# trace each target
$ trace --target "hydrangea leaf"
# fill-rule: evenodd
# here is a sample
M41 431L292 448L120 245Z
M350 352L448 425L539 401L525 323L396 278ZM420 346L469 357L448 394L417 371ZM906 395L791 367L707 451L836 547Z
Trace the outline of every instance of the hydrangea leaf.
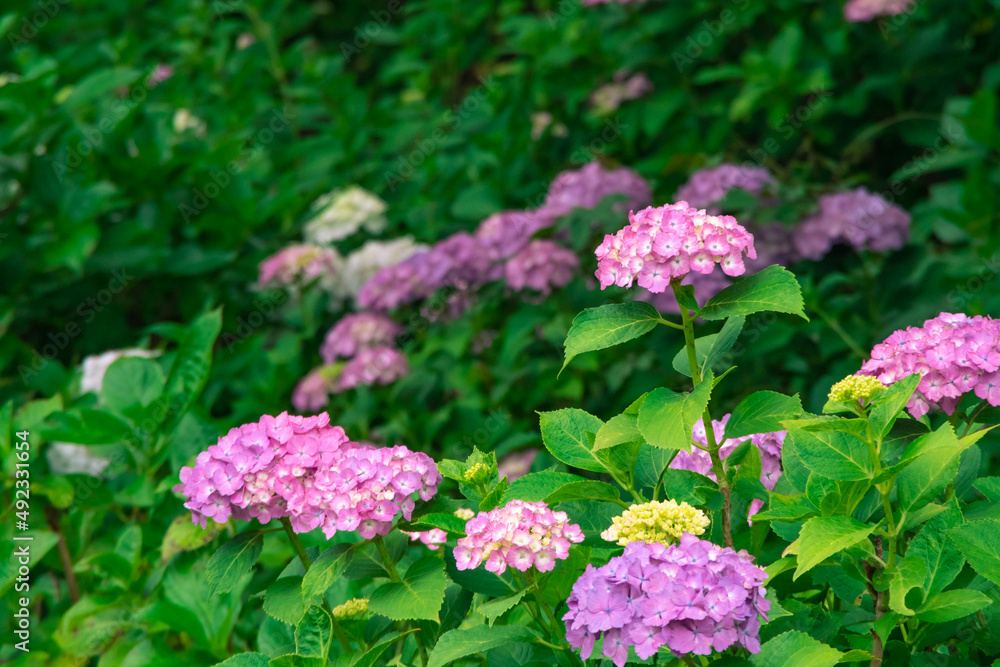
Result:
M889 433L897 418L904 409L915 391L922 377L918 372L895 382L873 399L875 406L869 414L869 423L875 438L880 439Z
M912 589L921 589L929 574L927 566L924 562L913 556L906 556L898 561L894 567L883 570L879 577L878 581L882 586L887 585L889 592L889 603L890 609L904 616L911 616L916 612L907 605L906 597Z
M641 486L648 487L655 486L669 465L676 456L678 450L665 450L642 443L639 449L634 470L636 482Z
M329 613L321 607L312 605L297 624L295 632L296 656L320 658L325 660L328 656L333 633L332 626L332 619Z
M302 589L302 576L286 576L278 579L268 587L264 595L263 610L270 616L289 625L296 625L303 617L306 607Z
M326 658L307 656L303 656L296 654L289 654L275 657L268 663L270 667L324 667L327 663Z
M711 348L703 362L699 361L703 370L713 369L715 365L722 361L732 349L744 327L746 318L741 315L729 317L723 327L713 341Z
M758 667L832 667L842 660L843 653L799 631L790 631L772 638L763 644L759 653L751 657L752 664Z
M108 368L104 376L101 388L101 398L103 403L114 411L130 414L133 407L144 408L150 405L161 396L164 388L165 376L159 363L142 357L124 357L116 360Z
M477 611L486 617L488 625L492 627L496 619L517 605L527 592L527 589L523 589L511 595L491 600L480 605Z
M719 334L710 334L705 336L700 337L695 340L696 356L696 362L700 370L704 363ZM672 367L678 372L689 378L692 377L691 373L689 360L686 346L682 346L672 359Z
M950 424L945 423L941 428L913 443L914 449L919 448L914 460L897 476L896 484L898 508L903 514L910 513L921 507L940 493L950 483L954 480L958 472L960 454L972 443L962 442L957 438ZM912 456L909 449L904 455L904 459Z
M311 567L305 574L302 581L302 595L305 601L313 601L321 598L334 582L344 573L354 554L354 545L342 544L336 544L327 549L320 557L313 562Z
M962 553L967 561L977 573L996 584L1000 585L1000 520L988 519L963 524L947 531L948 536Z
M423 515L409 525L411 529L422 531L434 529L439 529L451 534L465 536L465 527L466 521L453 514L441 513L431 513Z
M204 313L197 318L185 330L175 354L174 360L166 380L164 394L170 398L167 414L165 430L170 430L172 424L182 416L200 393L207 379L212 360L213 347L222 325L221 307Z
M564 485L545 498L545 502L550 505L560 502L582 500L593 500L606 501L621 504L619 489L614 486L605 482L593 480L584 480L586 481L572 482Z
M384 652L401 638L415 631L415 629L411 629L404 632L391 632L380 636L378 642L370 646L370 648L350 663L351 667L372 667L377 663Z
M796 315L808 321L808 317L804 314L804 304L800 286L792 273L780 265L772 265L752 275L744 276L709 300L701 310L701 316L707 320L719 320L738 315L746 315L766 311L786 313Z
M542 501L552 493L566 484L573 482L584 481L584 478L577 475L551 470L546 470L534 473L530 473L514 481L507 490L501 504L517 499L532 502Z
M916 619L922 621L933 623L943 623L959 619L970 615L990 605L993 600L979 591L971 590L952 590L940 593L931 597L917 610Z
M946 531L963 523L961 512L953 500L945 511L932 519L923 527L907 548L907 555L918 558L927 564L928 574L923 586L928 596L935 595L951 584L963 569L965 561L962 553L948 537Z
M702 416L709 402L713 379L713 374L709 371L692 392L679 394L666 389L657 389L650 392L639 411L637 426L646 441L652 446L666 449L690 451L693 438L692 432L695 424Z
M248 652L235 655L220 663L218 663L213 667L268 667L269 663L268 657L261 653L253 652Z
M602 459L594 453L587 433L597 434L604 423L598 418L582 410L573 407L561 410L540 413L540 428L543 441L546 447L557 459L570 466L594 472L604 472L606 467Z
M642 336L652 330L661 318L656 309L648 303L635 301L621 304L612 304L584 310L575 317L565 340L565 359L561 370L565 368L575 356L587 352L608 348Z
M233 590L256 563L262 550L263 540L261 533L255 530L246 532L238 535L221 547L210 559L205 568L205 575L208 581L211 595L215 595Z
M161 561L164 565L171 560L174 555L183 551L195 550L204 546L210 542L225 528L226 524L219 524L212 521L208 522L206 528L194 523L189 515L185 513L177 517L172 521L165 534L161 546Z
M797 555L797 567L792 579L797 580L800 576L833 555L866 539L874 530L874 526L864 524L850 517L842 516L831 516L829 517L814 517L805 522L797 539L785 549L784 555L793 554Z
M733 411L726 425L724 437L728 439L783 430L782 421L796 417L802 413L801 401L798 395L788 396L772 391L757 391L744 398Z
M867 444L851 434L837 431L826 431L816 432L790 428L786 441L790 439L796 444L796 451L808 469L821 476L840 481L854 481L870 479L874 476L874 464Z
M434 556L425 556L411 565L400 582L391 582L384 584L375 590L370 597L368 607L370 611L394 620L409 620L418 619L439 621L438 615L444 600L444 592L447 585L443 560Z
M643 440L637 425L637 416L628 414L621 414L612 418L602 425L596 435L593 451L598 451L619 445Z
M439 639L429 657L428 667L442 667L467 656L483 653L491 649L503 646L518 641L528 641L533 637L525 626L509 625L490 627L484 625L466 629L456 629L443 634Z

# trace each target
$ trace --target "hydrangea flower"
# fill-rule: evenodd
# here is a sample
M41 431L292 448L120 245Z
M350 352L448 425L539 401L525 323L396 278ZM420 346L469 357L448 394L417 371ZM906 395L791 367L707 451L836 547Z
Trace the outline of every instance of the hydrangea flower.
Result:
M329 394L336 388L336 382L339 372L337 368L329 366L321 366L312 370L303 378L298 383L293 391L291 401L296 410L303 412L315 412L319 410L329 402Z
M349 237L362 228L372 233L379 233L386 226L385 214L388 208L385 202L372 193L355 185L346 188L332 191L318 198L312 205L313 217L305 224L305 238L310 243L324 245Z
M767 168L754 165L740 165L729 163L722 163L719 167L697 170L685 184L680 187L675 196L676 200L686 201L692 206L706 209L709 213L718 214L721 210L712 207L725 197L731 189L738 188L758 196L766 186L774 184L774 179Z
M263 286L291 286L301 282L310 282L315 279L337 274L339 272L342 260L334 249L305 244L292 244L265 259L259 266L258 285Z
M367 613L369 600L368 598L353 598L337 606L332 609L333 617L338 620L343 620L362 616Z
M241 520L256 519L264 524L275 518L288 518L295 533L308 532L319 527L329 539L338 531L358 531L364 539L389 533L394 519L401 515L409 521L415 504L414 495L425 501L435 496L441 477L431 457L402 446L380 448L349 441L342 427L331 425L328 413L313 416L265 415L258 421L235 428L198 456L194 467L183 467L175 491L183 494L194 522L205 527L209 518L223 524L231 517Z
M357 250L347 256L337 280L331 284L331 291L340 299L352 298L356 299L362 287L384 268L396 265L415 254L430 249L426 245L415 243L412 237L405 236L386 241L369 240Z
M567 602L570 610L563 616L570 645L580 650L584 659L590 658L596 641L603 637L603 655L620 667L627 663L629 646L642 659L649 659L664 645L677 657L693 654L706 655L735 646L742 646L752 653L760 652L759 630L761 617L766 618L770 607L763 584L767 576L746 551L723 548L690 534L683 534L678 544L668 545L630 542L622 554L598 569L590 565L577 581Z
M897 15L907 11L916 4L916 0L851 0L845 5L844 12L847 20L853 22L867 22L879 16Z
M913 416L918 419L934 407L951 415L963 396L971 392L992 406L1000 406L1000 321L986 316L969 317L963 314L941 313L936 317L928 320L920 327L912 327L894 332L884 342L874 346L869 360L863 364L859 374L874 376L887 386L911 374L920 373L922 377L916 391L907 406Z
M540 450L534 448L509 454L499 461L498 468L498 476L507 478L508 482L512 483L522 477L529 473L532 465Z
M321 347L320 354L326 364L332 364L339 358L350 358L367 348L389 346L402 331L401 327L385 316L378 313L358 313L344 316L337 324L328 331Z
M425 531L399 531L410 537L411 541L418 541L422 543L430 550L434 551L438 550L440 545L446 543L447 539L447 533L443 530L435 528ZM467 521L474 516L474 511L464 508L460 508L454 512L454 516Z
M884 391L886 387L877 378L861 375L854 375L846 378L833 385L828 396L828 400L837 402L865 401Z
M652 91L654 87L647 75L643 73L638 73L629 77L627 71L621 70L616 72L611 83L604 84L592 93L590 99L591 105L600 112L605 113L617 110L623 101L635 100Z
M760 481L768 490L772 491L781 475L781 448L786 435L786 431L763 433L737 438L723 439L725 426L731 415L727 414L720 419L712 422L715 441L720 444L719 456L723 459L733 452L738 445L748 440L760 450L761 455L762 469ZM670 468L689 470L703 475L717 481L708 452L697 448L692 448L691 452L679 451L669 466ZM707 436L703 418L695 424L693 431L693 440L703 446L707 446ZM762 500L755 500L750 505L749 514L753 515L763 506Z
M358 354L344 365L337 384L337 391L345 391L361 385L372 385L376 384L387 385L408 374L409 368L406 356L397 349L383 346L361 350Z
M613 518L611 527L601 533L602 538L623 546L631 542L661 543L665 546L677 542L683 534L702 535L710 522L706 514L685 502L679 504L672 500L660 502L656 500L642 504L634 504L622 514Z
M508 566L523 572L532 567L543 573L555 568L555 561L568 558L570 544L582 542L584 538L579 525L569 523L566 512L552 510L543 502L529 502L521 500L512 500L505 506L486 512L480 512L466 523L465 531L467 536L458 540L454 553L458 570L474 569L485 562L485 570L499 574L505 572Z
M528 210L526 211L504 211L491 215L481 222L475 233L476 238L487 251L490 261L502 261L523 250L528 244L535 233L552 225L553 221L551 216L536 211Z
M646 181L636 172L626 167L605 170L597 161L588 164L581 169L566 171L558 175L551 184L539 213L543 214L554 220L569 213L576 208L595 208L606 196L618 194L625 195L626 200L615 205L615 209L623 212L636 209L649 204L652 199L652 193Z
M562 287L569 283L579 262L575 253L549 240L536 240L506 262L504 270L507 283L513 290L520 291L530 288L546 296L555 288Z
M902 247L908 238L911 218L907 212L864 188L826 195L819 199L819 212L803 221L796 229L794 242L798 253L805 258L817 260L829 252L835 244L844 243L851 245L856 251L869 250L881 252Z
M735 276L744 274L743 252L756 259L752 235L731 216L710 216L703 211L688 206L686 202L654 208L650 207L629 215L630 224L614 235L606 235L605 240L595 251L598 261L597 275L603 289L613 284L629 288L637 278L639 285L654 293L664 292L672 280L680 280L690 272L708 274L713 272L718 262L726 275Z

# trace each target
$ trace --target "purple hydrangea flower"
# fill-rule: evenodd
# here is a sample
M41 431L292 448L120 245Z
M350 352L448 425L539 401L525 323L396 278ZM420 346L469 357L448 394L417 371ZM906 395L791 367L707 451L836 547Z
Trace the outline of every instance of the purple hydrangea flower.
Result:
M738 188L758 196L766 186L774 184L774 180L767 168L751 165L740 165L724 163L717 167L696 171L676 193L675 199L686 201L692 206L706 209L709 213L718 214L721 210L713 207L733 188Z
M395 348L383 347L362 349L358 354L344 365L336 385L336 392L345 391L360 385L389 384L406 375L409 371L408 361L405 355Z
M554 288L562 287L569 283L573 276L575 270L579 265L579 261L575 253L549 240L536 240L506 262L504 269L507 284L513 289L519 291L530 288L546 295Z
M837 243L850 244L856 251L869 250L881 252L902 247L908 238L911 218L906 211L862 187L855 190L825 195L819 199L820 212L803 221L795 230L795 245L799 254L805 258L819 260Z
M403 330L390 319L380 313L358 313L345 316L327 332L320 351L321 356L326 364L332 364L339 358L349 358L355 356L360 350L391 345L398 334Z
M652 193L646 181L636 172L626 167L620 167L613 169L605 169L597 162L591 162L582 168L561 173L552 181L547 195L539 212L554 219L570 213L574 208L595 208L607 195L622 194L626 196L626 200L616 205L615 209L624 212L641 208L652 202Z

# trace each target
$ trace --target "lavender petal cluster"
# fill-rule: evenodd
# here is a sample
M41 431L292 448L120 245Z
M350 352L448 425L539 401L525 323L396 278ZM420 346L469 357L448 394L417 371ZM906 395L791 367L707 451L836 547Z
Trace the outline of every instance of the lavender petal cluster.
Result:
M344 365L338 380L336 391L345 391L361 385L387 385L408 374L409 370L408 361L405 355L396 348L388 347L376 347L362 350L353 358Z
M335 249L306 244L291 244L265 259L259 266L258 286L290 286L337 274L343 261Z
M715 441L720 444L719 456L724 459L736 449L738 445L748 440L760 450L762 469L760 481L769 490L773 490L781 474L781 450L787 431L770 432L735 438L723 439L725 427L731 415L726 413L720 420L713 420L712 424ZM709 452L693 447L690 452L680 451L669 466L670 468L688 470L698 473L716 481ZM697 422L693 429L693 440L703 446L707 446L707 436L703 418ZM753 500L750 506L750 515L755 514L763 505L761 500Z
M579 265L579 260L575 253L551 241L545 240L535 240L504 264L504 273L507 285L518 292L529 288L547 296L555 288L562 287L569 283Z
M625 195L625 201L616 204L614 209L623 212L634 210L646 206L652 201L652 193L648 184L638 173L626 167L606 169L596 161L590 163L579 169L562 172L552 182L542 206L539 211L554 220L569 213L576 208L594 208L608 195Z
M350 441L341 427L331 425L328 413L307 417L281 414L276 417L265 415L258 421L235 428L197 456L196 465L180 470L180 483L173 489L186 497L185 507L191 510L193 522L205 528L208 518L223 524L231 517L241 520L256 519L264 524L275 518L288 518L295 532L308 532L319 527L329 539L338 531L358 531L364 539L387 534L396 516L411 517L415 504L414 495L425 501L433 497L442 478L430 456L400 446L379 448Z
M669 545L634 542L627 544L623 554L597 569L590 564L574 585L568 601L569 611L563 616L570 645L580 650L584 660L591 656L596 641L603 637L603 655L619 667L625 667L631 646L641 659L649 659L665 645L677 658L691 654L706 655L735 646L742 646L752 653L760 652L760 617L766 618L770 607L763 584L767 576L747 552L723 548L685 532L677 544Z
M568 558L570 544L582 542L584 537L579 525L569 523L567 513L560 511L553 511L543 502L512 500L506 505L487 512L480 512L465 524L466 537L459 539L454 552L457 568L461 570L474 569L483 563L486 570L498 574L505 572L508 566L523 572L532 567L543 573L555 568L555 561Z
M839 243L849 244L857 251L870 250L879 252L901 248L908 238L911 217L906 211L864 188L825 195L819 199L819 212L803 221L795 230L795 245L798 253L803 257L816 260L821 258Z
M970 316L943 312L919 326L893 332L884 342L873 346L870 359L863 364L859 374L873 376L888 385L916 372L922 376L917 389L907 406L914 418L920 418L932 409L940 409L950 416L964 395L971 392L992 406L1000 406L1000 321L986 316Z
M647 208L629 215L630 224L614 235L607 235L595 252L598 259L597 275L603 289L613 284L629 288L637 278L638 285L654 293L664 292L672 280L680 280L690 272L711 274L718 262L726 275L735 276L744 274L743 252L755 259L754 237L731 216L712 216L681 201L676 204Z
M852 22L868 22L879 16L886 16L897 15L910 10L916 4L916 0L850 0L844 8L845 19Z
M692 206L706 209L709 213L718 214L721 210L712 207L723 199L731 189L738 188L759 196L766 186L773 185L775 181L769 170L764 167L753 165L740 165L729 163L723 163L717 167L699 170L692 174L688 181L678 189L674 199L688 202Z
M535 233L552 225L553 219L548 215L535 210L510 210L493 214L481 222L475 233L477 239L487 251L490 261L502 261L518 253L526 247Z
M327 332L320 350L321 356L326 364L332 364L339 358L351 358L365 349L392 345L403 329L387 317L379 313L363 312L344 316Z

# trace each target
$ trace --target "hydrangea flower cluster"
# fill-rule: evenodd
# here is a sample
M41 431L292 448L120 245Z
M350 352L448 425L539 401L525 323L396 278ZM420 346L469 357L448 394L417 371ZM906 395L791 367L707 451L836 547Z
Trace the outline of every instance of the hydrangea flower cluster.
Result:
M332 609L333 617L338 620L343 620L362 616L367 613L369 600L368 598L353 598L337 606Z
M265 415L258 421L235 428L198 456L194 467L184 467L174 491L184 494L194 522L205 527L209 518L223 524L231 517L241 520L257 519L264 524L275 518L289 518L293 531L301 533L320 528L329 539L337 532L358 530L364 539L388 533L397 515L409 519L415 506L414 494L426 501L434 496L442 478L430 456L401 446L381 448L350 442L341 426L331 426L328 413L307 417L281 414L276 417Z
M607 170L596 161L587 164L581 169L562 172L552 182L542 206L539 211L553 220L569 213L576 208L594 209L608 195L625 195L625 201L616 204L614 209L623 212L637 209L647 205L652 201L652 194L649 186L639 174L625 166Z
M535 240L506 263L504 269L507 284L513 289L519 291L530 288L546 296L555 288L562 287L569 283L580 262L575 253L549 240Z
M307 244L291 244L265 259L259 266L258 285L263 286L291 286L330 276L339 273L342 259L334 249Z
M480 512L466 523L465 531L467 536L458 540L454 553L458 570L474 569L485 562L485 569L501 575L509 566L523 572L534 566L540 573L554 570L556 559L568 559L570 544L583 542L584 536L578 524L569 524L566 512L552 510L543 502L529 502L521 500L512 500L505 506L486 512Z
M879 16L897 15L907 11L916 4L916 0L851 0L845 5L844 12L847 20L853 22L865 22L870 21Z
M766 186L776 183L768 169L754 165L740 165L729 163L723 163L717 167L704 169L695 172L684 185L679 188L675 196L677 200L686 201L692 206L706 209L709 213L718 214L721 210L712 207L725 197L731 189L738 188L758 196Z
M798 253L805 258L818 260L830 251L833 246L839 243L849 243L856 251L869 250L881 252L902 247L908 238L911 218L906 211L864 188L826 195L819 199L819 212L803 221L795 230L795 243Z
M514 210L499 212L488 217L480 223L475 233L477 238L487 250L490 261L502 261L518 253L526 247L535 233L550 226L553 222L551 216L533 210L519 211Z
M328 331L320 350L321 356L326 364L332 364L339 358L351 358L364 349L391 345L403 329L382 314L364 312L344 316L337 324Z
M638 73L631 76L623 69L614 74L613 81L601 86L591 94L590 101L593 107L604 113L612 112L618 109L622 102L637 99L652 91L654 87L647 75L643 73Z
M739 644L754 654L760 651L759 631L761 615L765 618L770 608L763 583L767 576L747 552L723 548L690 534L683 534L679 543L668 546L633 542L626 546L623 554L597 569L590 564L574 585L568 601L569 611L563 616L570 645L581 650L584 660L591 656L596 640L603 636L603 655L622 667L628 662L628 648L633 647L640 658L649 659L664 645L677 657L690 654L707 655Z
M348 255L338 278L330 287L336 299L356 299L362 287L376 275L381 269L398 264L417 253L428 250L428 246L416 243L411 236L404 236L385 241L377 240L369 240L357 250Z
M920 373L922 377L916 391L907 406L912 416L919 418L933 408L940 409L951 416L963 395L972 392L992 406L1000 406L1000 321L984 316L969 317L963 314L940 313L937 317L928 320L920 327L912 327L894 332L884 342L874 346L869 360L863 364L859 374L874 376L885 385L889 385L911 374Z
M341 370L334 366L321 366L312 370L303 378L298 383L293 391L291 402L296 409L303 412L316 412L328 403L330 393L334 391L337 385L337 381Z
M688 533L696 536L703 534L710 522L705 513L684 502L679 504L672 500L660 502L656 500L642 504L634 504L621 515L613 518L611 527L601 533L602 538L623 546L631 542L660 543L665 546L677 542L683 534Z
M756 259L752 235L731 216L711 216L682 202L677 204L645 209L629 215L630 224L613 236L609 234L595 252L598 259L597 275L603 289L613 284L629 288L637 278L639 285L654 293L664 292L672 279L680 280L691 271L703 274L713 273L717 262L721 264L723 272L733 277L744 273L743 252Z
M346 188L330 192L317 199L312 205L313 217L305 224L305 237L308 242L325 245L351 236L363 227L369 232L374 233L380 232L386 224L385 214L388 208L384 201L372 193L355 184Z
M382 347L363 349L353 358L344 365L337 384L337 391L345 391L361 385L372 385L376 384L387 385L404 376L409 372L408 360L402 352L395 348Z
M762 462L761 482L768 490L772 491L781 475L781 449L787 431L770 432L737 438L723 439L726 424L731 416L726 413L721 420L713 420L712 424L716 442L720 444L719 456L724 459L735 450L738 445L748 440L760 450ZM689 470L703 475L717 482L709 453L701 449L693 448L690 452L680 451L668 467ZM693 441L707 447L707 436L703 420L698 420L693 429ZM756 513L763 505L762 501L754 500L750 506L750 515Z
M498 476L507 478L508 482L512 483L530 472L532 464L539 454L539 450L533 448L526 450L512 453L507 455L499 461L498 468Z
M843 402L868 400L885 390L886 386L875 377L860 375L854 375L846 378L833 385L828 395L829 401Z
M422 543L429 549L433 551L438 550L439 546L447 541L447 533L443 530L435 528L425 531L399 531L409 536L412 541L418 541ZM467 521L473 517L475 513L471 509L461 508L454 512L455 516L463 520Z

